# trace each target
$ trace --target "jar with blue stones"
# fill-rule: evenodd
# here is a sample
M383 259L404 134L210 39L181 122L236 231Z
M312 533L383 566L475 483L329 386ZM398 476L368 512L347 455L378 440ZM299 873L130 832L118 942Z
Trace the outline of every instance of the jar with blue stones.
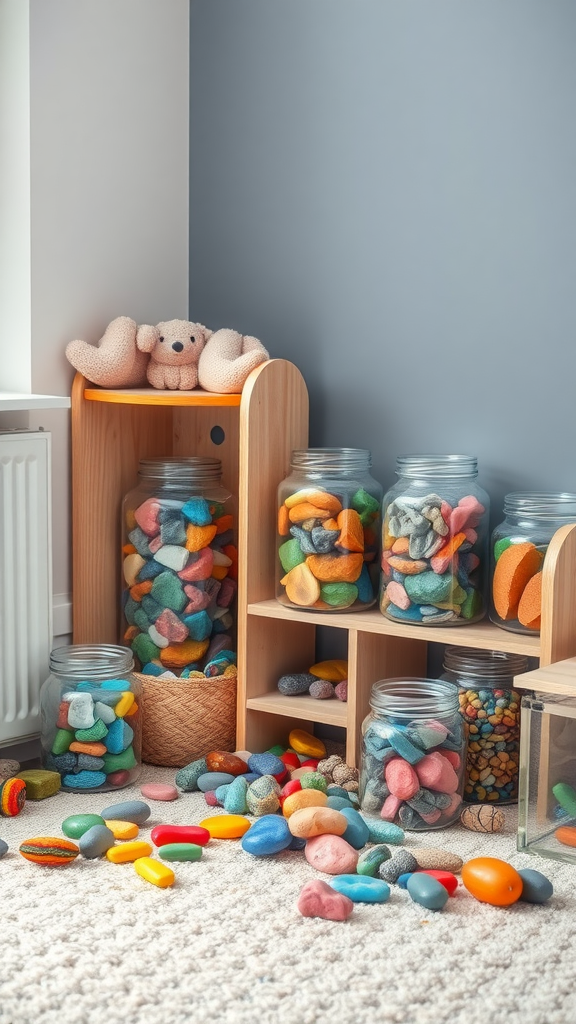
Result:
M122 608L121 641L132 648L138 670L147 675L157 676L167 671L178 677L185 678L197 671L208 677L236 671L237 657L236 651L237 559L236 500L222 481L222 464L219 459L208 457L146 459L139 463L139 482L124 498L122 512Z
M332 613L363 610L376 603L378 595L382 487L371 475L371 454L368 450L341 448L317 448L292 451L291 471L278 488L276 559L276 596L279 602L289 607Z
M62 789L79 792L116 790L135 783L140 776L142 737L142 687L134 671L134 658L129 648L112 645L72 645L54 649L50 655L50 675L42 686L40 694L41 726L41 754L43 767L60 773Z
M385 616L395 622L408 622L413 625L438 626L468 625L483 618L487 612L489 496L477 483L477 458L469 455L426 455L401 455L397 460L397 483L384 495L383 510L380 609Z

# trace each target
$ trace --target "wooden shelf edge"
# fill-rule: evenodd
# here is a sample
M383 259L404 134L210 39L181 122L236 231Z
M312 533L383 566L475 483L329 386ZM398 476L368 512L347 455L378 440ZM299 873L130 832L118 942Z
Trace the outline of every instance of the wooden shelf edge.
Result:
M324 700L316 700L309 696L286 696L277 691L246 699L246 707L251 710L261 711L267 713L301 719L308 721L347 728L347 704L336 699Z
M208 392L200 390L189 391L146 389L105 389L93 386L84 387L84 398L89 401L118 404L157 406L210 407L240 407L242 394L224 394Z

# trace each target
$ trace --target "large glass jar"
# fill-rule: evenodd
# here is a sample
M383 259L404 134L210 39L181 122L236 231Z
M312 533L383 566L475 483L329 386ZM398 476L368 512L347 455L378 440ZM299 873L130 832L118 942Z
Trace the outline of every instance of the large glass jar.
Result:
M460 708L468 741L464 800L476 803L508 803L518 801L518 788L521 695L514 689L514 677L528 671L529 666L527 657L497 651L460 648L450 646L445 649L443 679L458 685Z
M363 722L359 798L362 811L400 825L407 830L420 831L448 826L459 816L463 791L466 742L463 722L459 712L458 689L454 684L446 681L406 677L379 681L371 687L370 712Z
M60 773L62 789L76 791L105 791L119 789L135 782L140 775L141 761L142 706L140 681L133 673L134 663L131 651L126 647L110 645L72 645L54 649L50 656L50 675L42 686L40 695L42 763L44 767Z
M202 672L207 676L224 674L226 669L236 665L236 609L237 580L236 501L221 483L221 460L205 457L148 459L140 462L138 485L125 496L123 504L123 539L122 558L123 580L122 606L123 612L122 638L131 648L143 673L157 675L169 670L177 676L187 677L192 672Z
M484 617L486 610L486 593L488 566L489 496L477 483L477 458L465 455L405 455L397 458L397 482L384 496L383 511L380 609L389 619L425 625L467 625Z
M564 493L513 492L504 497L504 521L493 530L491 542L491 572L490 619L501 628L514 632L537 635L540 629L541 608L542 568L547 547L557 529L567 524L576 523L576 494Z
M380 524L382 487L370 474L371 454L368 450L340 448L321 448L293 451L291 461L291 473L278 487L278 504L276 596L281 603L294 607L333 612L362 610L374 604L378 594Z

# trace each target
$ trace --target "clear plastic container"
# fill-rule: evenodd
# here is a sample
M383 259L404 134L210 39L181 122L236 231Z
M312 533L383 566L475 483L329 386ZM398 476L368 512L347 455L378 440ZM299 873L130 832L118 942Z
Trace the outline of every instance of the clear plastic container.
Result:
M576 522L576 493L514 492L504 497L504 521L493 530L491 541L491 570L490 619L497 625L512 632L537 635L540 630L542 569L545 553L554 534L560 527Z
M131 651L125 647L110 645L72 645L54 649L50 656L50 675L42 686L40 695L42 764L45 768L60 772L62 789L82 792L120 789L135 782L140 774L141 762L142 706L140 681L133 673L134 663Z
M521 696L514 687L514 677L529 671L528 659L524 656L496 651L451 647L446 648L444 655L444 672L441 678L458 685L460 708L468 740L464 800L475 803L509 803L518 801Z
M429 626L468 625L483 618L486 612L486 597L488 565L489 496L477 483L477 458L465 455L406 455L397 458L397 482L384 496L383 511L380 610L390 619Z
M421 831L448 826L459 817L463 795L466 742L464 723L459 712L458 687L447 681L405 677L379 681L371 687L370 712L363 722L359 796L362 811L399 825L406 830Z
M145 674L159 675L166 671L185 677L196 670L209 676L221 674L236 661L237 542L236 537L236 500L222 484L221 461L213 458L192 457L188 458L143 460L139 465L139 484L127 494L123 502L123 546L122 639L132 649L138 665Z
M283 605L317 611L334 612L363 610L374 604L378 593L382 487L370 474L371 454L368 450L337 448L296 450L292 454L290 475L280 483L278 491L278 524L276 574L276 597Z

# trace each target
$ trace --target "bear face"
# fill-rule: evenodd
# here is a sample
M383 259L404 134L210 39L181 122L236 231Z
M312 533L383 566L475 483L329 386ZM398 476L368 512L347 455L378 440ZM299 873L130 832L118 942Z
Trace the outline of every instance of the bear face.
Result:
M200 324L181 320L173 320L162 323L151 329L155 334L152 346L146 345L146 350L150 352L151 360L162 365L175 366L197 365L200 356L210 332Z

